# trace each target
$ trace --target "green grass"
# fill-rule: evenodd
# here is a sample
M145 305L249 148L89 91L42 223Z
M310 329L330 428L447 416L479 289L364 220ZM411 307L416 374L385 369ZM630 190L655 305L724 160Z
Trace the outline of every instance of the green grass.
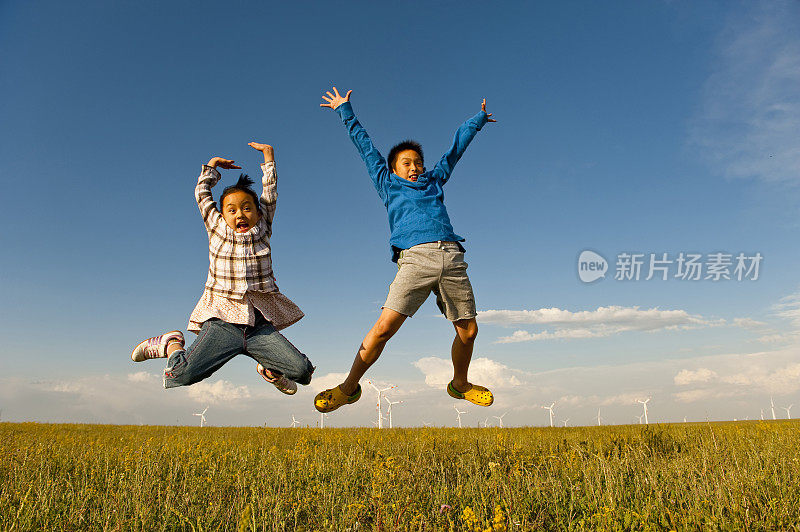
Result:
M800 446L800 423L788 421L573 428L465 429L299 429L160 427L23 424L0 423L0 529L5 530L374 530L662 530L713 529L800 530L800 465L795 453Z

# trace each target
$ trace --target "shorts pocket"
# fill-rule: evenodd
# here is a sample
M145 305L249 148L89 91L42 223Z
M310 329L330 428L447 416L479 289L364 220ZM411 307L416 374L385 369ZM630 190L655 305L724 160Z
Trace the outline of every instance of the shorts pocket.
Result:
M468 263L464 259L464 252L459 252L454 254L451 261L451 270L455 272L465 272L468 267Z
M401 255L397 262L398 268L399 270L401 266L411 263L412 259L410 250L406 249L406 250L401 251Z

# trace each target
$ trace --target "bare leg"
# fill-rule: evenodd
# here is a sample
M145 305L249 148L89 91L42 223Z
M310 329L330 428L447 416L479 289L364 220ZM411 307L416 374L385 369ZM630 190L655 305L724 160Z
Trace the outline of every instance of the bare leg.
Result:
M359 381L366 371L378 358L389 339L397 332L405 320L407 316L385 307L375 324L365 337L358 351L348 376L340 388L345 394L352 395L357 388Z
M453 386L459 391L463 393L469 390L471 386L468 380L467 376L473 350L474 342L477 335L478 329L477 323L475 318L460 320L453 322L456 331L456 335L452 345L452 349L451 353L454 370Z

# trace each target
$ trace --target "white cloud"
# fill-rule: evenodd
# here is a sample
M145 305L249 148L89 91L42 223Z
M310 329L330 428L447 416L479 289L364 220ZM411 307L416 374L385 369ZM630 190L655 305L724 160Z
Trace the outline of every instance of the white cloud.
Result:
M227 403L249 398L251 395L247 386L237 386L228 381L223 380L219 380L215 382L203 381L186 388L188 395L198 403L209 404Z
M679 402L684 403L693 403L701 401L707 401L711 399L720 399L732 397L736 395L733 391L723 391L712 389L698 389L694 390L682 391L673 394L673 398Z
M485 357L481 357L472 360L469 369L469 378L471 382L477 383L488 387L497 389L508 388L523 385L519 375L525 373L510 368L503 364ZM425 375L425 382L428 386L439 389L446 387L453 377L453 366L451 360L435 357L425 357L416 361L412 364Z
M628 393L609 396L599 399L598 403L602 406L625 405L635 405L639 399L645 400L643 399L648 395L644 393Z
M695 371L683 369L674 378L674 383L677 385L686 385L699 382L702 383L709 382L717 376L716 372L707 368L701 368Z
M774 315L779 318L787 320L796 328L800 330L800 293L795 293L781 299L774 307Z
M490 323L504 325L549 325L554 329L533 333L522 330L515 331L512 335L499 338L497 343L513 343L543 340L606 337L629 331L648 331L686 329L724 325L726 321L719 319L712 319L690 314L684 310L663 310L656 308L643 310L638 307L607 306L590 311L580 311L574 312L557 308L547 308L535 310L491 310L478 312L478 320L482 323Z
M620 331L616 329L612 330L606 327L598 327L594 329L562 329L551 332L546 330L539 333L530 333L526 331L520 330L515 331L511 336L500 337L495 343L514 343L543 340L560 339L578 339L598 337L605 337Z
M253 371L247 384L233 384L228 381L206 380L191 386L164 390L160 376L139 372L116 375L89 375L55 381L29 381L18 378L0 378L0 406L3 410L3 420L24 421L135 424L180 424L197 425L197 419L191 415L209 405L211 409L206 415L209 425L262 425L265 421L272 426L286 426L291 420L291 413L311 424L317 419L312 401L313 393L309 388L300 386L295 396L285 396L267 384Z
M494 406L511 412L504 422L508 426L518 423L549 424L549 413L541 408L555 401L555 423L560 424L565 418L571 418L570 424L595 424L598 407L605 423L635 423L643 408L637 401L651 396L648 408L650 421L682 420L685 415L694 420L705 419L757 418L759 404L768 404L769 396L790 397L800 391L800 347L794 346L782 350L747 353L733 353L701 357L638 362L613 366L573 367L535 373L520 370L498 363L503 368L502 373L518 376L520 385L496 389ZM452 367L447 359L428 357L414 363L426 376L426 382L436 388L451 377ZM787 404L796 400L790 398L783 401Z
M760 321L755 320L751 318L736 318L733 320L733 324L738 327L750 330L759 330L767 327L767 323Z
M152 374L145 371L138 371L140 372L130 373L127 376L128 381L136 383L153 383L158 382L162 380L161 376Z
M759 339L761 342L773 344L783 344L790 343L792 344L800 342L800 331L780 332L773 331L768 334L762 335Z
M478 420L508 411L505 426L549 424L549 414L540 407L555 401L556 424L570 417L570 424L595 424L598 407L605 423L635 423L642 410L636 399L653 397L648 406L650 422L688 419L710 419L756 418L772 394L780 404L800 403L800 341L779 349L676 359L641 360L615 366L561 367L546 371L531 371L543 363L561 365L569 363L530 357L514 365L507 359L483 356L473 358L469 378L495 391L495 403L490 410L463 404L465 425L474 426ZM116 375L86 375L76 378L32 382L0 376L0 402L5 420L32 420L53 422L197 424L192 414L211 404L207 417L210 425L255 425L288 426L293 414L305 425L314 425L319 418L312 401L316 392L343 382L346 373L331 373L315 376L312 387L300 387L295 397L281 394L250 370L236 382L207 380L192 386L163 390L160 376L143 371ZM390 396L406 401L393 413L396 425L419 425L424 422L452 426L455 422L451 401L444 388L452 377L452 363L448 357L427 356L410 363L425 376L406 378L402 372L381 373L380 365L370 371L369 378L398 385ZM679 321L657 309L602 307L598 311L576 312L571 311L504 313L504 318L531 320L549 324L551 335L599 335L620 325L646 330L657 324L663 327L717 325L719 321L678 311ZM370 426L376 411L373 393L355 404L338 410L325 420L326 426ZM797 293L780 300L771 317L793 323L800 299ZM744 318L728 324L745 328L762 326L755 320ZM518 331L516 336L540 334ZM759 328L760 335L771 331Z
M788 323L788 330L785 328L781 330L775 329L764 329L758 341L771 344L795 344L800 343L800 292L798 292L782 298L772 308L772 315L780 320Z
M708 367L686 368L680 370L673 379L676 386L696 385L697 389L678 392L674 395L677 400L684 402L702 401L711 398L735 397L755 392L766 394L792 394L800 391L800 365L797 361L800 342L800 293L794 293L782 298L772 309L773 317L789 322L789 330L769 328L768 324L747 318L741 318L733 321L737 326L758 331L762 334L758 341L775 344L784 343L789 345L784 350L755 353L745 356L725 358L725 362L712 369ZM774 353L792 353L795 355L775 359Z
M641 311L638 306L633 307L609 306L599 307L593 311L581 311L575 312L554 308L515 311L509 310L494 310L482 311L478 313L478 320L484 323L513 324L528 324L570 326L575 325L610 325L635 326L643 329L658 328L671 325L681 325L695 323L706 323L701 317L689 315L685 310L660 310L656 308Z
M787 359L777 364L769 362L770 352L734 357L727 357L724 364L718 364L716 371L703 367L696 369L682 369L674 377L674 383L679 386L703 384L705 387L687 391L683 391L673 394L677 399L683 402L697 401L708 398L717 398L737 396L756 392L766 394L791 394L800 391L800 363Z
M738 10L731 15L721 36L713 62L714 68L705 85L703 108L693 128L692 141L721 173L729 177L759 178L766 181L800 183L800 144L796 141L800 126L800 39L796 30L800 15L800 4L788 0L746 4L744 11Z
M435 357L426 357L413 362L413 365L423 373L425 377L425 383L429 386L439 388L448 384L452 378L453 372L452 363L446 359Z
M43 388L50 391L62 393L74 394L78 394L86 391L86 388L83 384L74 382L51 382L47 383L42 383L44 384Z
M318 376L314 374L310 387L317 393L322 391L339 385L344 381L348 374L346 373L330 373Z
M570 367L538 372L522 369L507 362L483 356L473 360L469 379L490 387L495 394L495 404L488 410L464 403L464 424L472 426L488 417L509 412L503 421L506 426L550 424L548 412L540 407L555 401L555 423L570 417L570 425L595 424L598 407L604 423L635 423L643 408L635 400L652 397L648 407L650 422L688 419L710 419L758 418L759 408L767 408L772 394L779 405L800 404L800 345L756 353L734 353L693 358L651 360L617 365ZM227 381L204 381L192 386L166 390L143 375L131 378L128 373L117 376L92 375L69 380L29 382L20 379L0 378L0 399L4 420L33 420L51 422L198 424L193 414L210 405L207 415L209 425L254 425L288 426L293 414L305 425L314 425L320 417L311 404L315 390L301 386L296 396L284 396L252 374L252 380L234 385ZM452 363L445 357L423 357L412 363L426 377L403 380L399 375L385 375L374 367L369 378L398 385L391 395L406 402L393 413L396 425L420 425L424 422L450 426L454 425L453 401L443 390L452 375ZM355 404L337 410L324 422L329 426L370 426L376 415L373 393ZM345 374L322 375L319 387L338 384Z
M588 398L578 395L566 395L561 397L555 402L562 407L563 405L574 406L580 405L586 402ZM548 405L539 405L542 406L550 406Z
M721 378L722 383L733 384L739 386L758 387L766 391L773 391L777 393L789 393L797 391L800 387L800 363L793 363L770 370L765 367L750 367L745 371L730 374Z
M646 398L650 395L644 391L611 395L564 395L552 401L562 409L564 405L573 406L585 406L590 405L603 407L614 406L630 406L632 405L639 406L638 401ZM550 403L543 405L548 407Z

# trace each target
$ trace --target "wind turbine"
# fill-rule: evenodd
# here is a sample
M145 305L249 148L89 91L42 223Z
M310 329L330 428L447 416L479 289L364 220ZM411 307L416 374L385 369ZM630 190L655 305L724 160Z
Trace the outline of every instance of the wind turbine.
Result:
M762 407L760 417L761 417L761 421L764 421L764 412Z
M776 417L774 403L772 396L771 398L771 407L772 419L774 420L778 419Z
M384 396L385 401L388 403L388 411L389 429L393 428L392 415L392 405L395 404L399 404L404 402L402 401L391 401L388 397Z
M300 422L296 420L295 416L292 413L292 419L291 428L295 428L296 425L300 425Z
M643 401L641 400L637 400L637 402L641 403L643 406L643 413L645 424L649 424L648 420L647 411L647 404L651 398L649 396L647 399Z
M206 421L205 414L207 411L209 407L206 407L204 411L201 413L195 413L192 415L196 416L200 416L200 427L203 427Z
M503 423L502 418L509 412L506 412L500 416L492 416L497 419L498 419L500 428L503 428Z
M458 427L461 428L462 428L461 418L461 414L464 414L468 412L464 411L463 412L459 410L458 409L456 405L453 405L454 408L457 413Z
M483 428L488 428L488 417L486 417L483 423Z
M568 418L564 420L563 419L564 427L567 427L567 424L569 420L569 418Z
M598 408L597 419L597 425L600 426L601 426L601 419L600 412L600 408Z
M328 414L326 413L320 412L320 428L324 428L324 418L328 416Z
M381 411L381 394L386 391L390 389L397 387L393 385L380 389L370 380L365 381L377 392L377 400L376 404L377 412L377 428L383 428L382 420L383 418Z
M637 416L633 416L636 417L638 420L639 424L642 424L642 419L643 421L644 414Z
M382 422L380 426L379 423L379 422L387 419L386 417L382 415L382 412L380 416L378 421L371 421L372 425L376 427L377 428L381 428L382 426Z
M787 419L791 419L790 412L790 411L793 406L793 404L792 404L787 407L783 407L787 412Z
M429 428L433 426L431 424L427 422L423 422L424 427L425 427Z
M541 408L549 410L549 414L550 426L552 429L553 425L553 409L555 402L552 402L550 406L541 406Z

